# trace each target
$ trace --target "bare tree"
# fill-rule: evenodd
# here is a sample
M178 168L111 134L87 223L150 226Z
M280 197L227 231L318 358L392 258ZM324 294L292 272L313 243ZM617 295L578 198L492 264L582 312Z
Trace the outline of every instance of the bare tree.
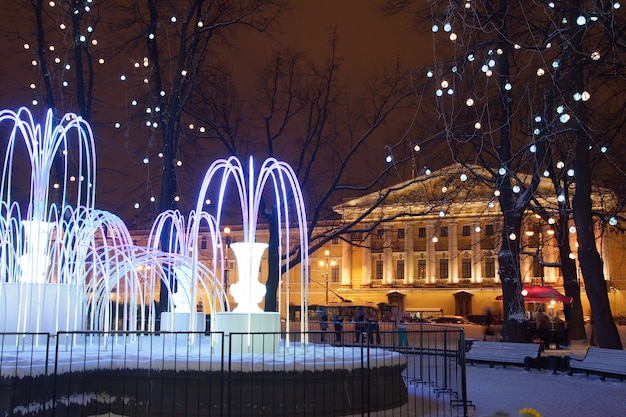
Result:
M532 205L540 175L546 173L554 179L556 197L547 217L559 217L559 231L568 230L572 216L576 223L579 248L578 260L582 269L589 299L598 331L603 333L601 347L616 347L619 341L610 312L601 261L596 246L597 236L591 202L593 166L597 164L591 154L598 156L605 138L595 133L614 131L614 127L605 128L607 119L599 115L611 108L611 126L622 126L624 117L616 117L612 88L595 82L598 78L621 80L621 28L610 4L601 2L551 3L540 5L504 1L492 2L432 2L426 7L419 2L408 0L382 2L382 10L389 14L404 12L411 16L414 25L431 25L436 47L435 59L442 62L431 71L438 97L436 103L444 129L441 134L449 143L455 159L488 167L503 215L502 246L499 256L505 314L504 337L508 340L522 340L522 321L523 305L520 293L519 249L520 223L525 211L533 207L545 216L545 209ZM579 290L566 237L562 232L559 239L566 293L575 299L575 326L581 331L582 321ZM606 91L596 103L595 117L589 119L590 106L581 98L588 93L584 83L591 75L594 88ZM571 169L574 181L563 181L556 171ZM575 183L575 191L571 206L563 193ZM592 69L594 59L608 55Z
M329 221L335 217L331 210L332 205L351 193L382 189L395 168L383 162L382 152L372 160L366 151L369 146L384 150L385 142L378 139L381 131L387 132L393 118L398 114L415 111L410 103L413 97L409 79L400 64L373 74L363 87L364 93L355 97L347 97L341 82L340 61L337 55L338 36L335 29L330 35L328 55L322 63L315 63L303 53L292 49L280 49L259 69L256 94L252 102L236 104L226 102L222 97L239 97L231 89L210 89L205 95L205 104L211 117L196 115L202 122L211 127L211 137L221 143L231 153L239 155L253 147L266 155L291 161L309 203L308 210L310 251L314 252L334 237L340 236L356 226L340 224L329 226ZM283 266L277 256L275 207L268 200L263 212L270 230L269 267L265 309L271 311L276 308L276 291ZM255 118L244 123L241 114L247 111ZM296 266L299 254L292 252L290 266ZM240 131L257 139L247 141ZM371 172L359 167L374 166Z

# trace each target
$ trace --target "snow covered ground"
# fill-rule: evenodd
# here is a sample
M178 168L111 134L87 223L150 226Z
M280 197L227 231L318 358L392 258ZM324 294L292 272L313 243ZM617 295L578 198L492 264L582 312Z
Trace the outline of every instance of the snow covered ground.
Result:
M467 396L476 409L471 414L477 417L495 416L498 411L516 417L522 408L534 408L544 417L574 416L579 417L619 417L626 416L626 381L621 382L617 379L608 378L603 381L597 376L588 376L583 373L570 376L564 371L554 375L551 371L534 369L527 371L520 367L498 367L491 368L487 365L467 365ZM576 358L582 358L588 347L587 343L571 344L570 349L545 353L548 354L569 355ZM618 326L623 346L626 346L626 326ZM467 330L468 337L477 337ZM590 327L586 334L590 334Z
M608 378L602 382L598 376L588 376L584 374L575 374L570 376L565 372L554 374L548 370L534 370L526 371L520 367L497 367L491 368L487 365L467 366L467 394L475 408L470 415L483 417L497 415L496 412L508 413L511 417L516 416L522 408L534 408L544 417L574 416L579 417L617 417L626 416L626 382Z

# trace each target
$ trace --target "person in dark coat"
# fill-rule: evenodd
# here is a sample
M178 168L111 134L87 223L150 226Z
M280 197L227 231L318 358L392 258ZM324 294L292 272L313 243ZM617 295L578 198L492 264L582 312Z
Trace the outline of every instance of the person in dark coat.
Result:
M342 334L343 320L339 315L335 314L334 318L334 322L335 340L336 344L341 344L342 342Z

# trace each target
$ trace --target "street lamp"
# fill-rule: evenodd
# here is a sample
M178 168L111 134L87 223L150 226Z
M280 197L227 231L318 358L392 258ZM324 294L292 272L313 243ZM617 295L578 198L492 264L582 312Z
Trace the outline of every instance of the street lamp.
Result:
M330 270L331 266L335 266L335 261L330 259L330 252L329 250L325 250L324 254L325 260L320 261L319 264L322 267L326 266L325 289L325 304L329 304L329 280Z

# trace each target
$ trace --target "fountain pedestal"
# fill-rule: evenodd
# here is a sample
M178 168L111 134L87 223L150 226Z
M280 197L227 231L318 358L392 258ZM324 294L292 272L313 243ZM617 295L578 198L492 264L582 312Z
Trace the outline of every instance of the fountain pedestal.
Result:
M264 312L258 305L262 300L266 291L265 286L258 281L257 277L262 256L268 245L260 242L238 242L230 245L236 257L239 277L237 282L231 286L231 293L237 304L236 308L231 312L217 312L211 331L223 332L226 339L223 348L227 351L243 353L273 353L278 351L280 338L280 314L273 312Z
M200 312L196 312L194 327L192 330L190 323L191 313L187 312L162 312L160 318L160 330L168 332L204 332L206 325L206 318L204 313Z
M227 353L229 350L234 353L274 353L278 352L280 339L280 315L276 312L245 313L229 312L219 312L215 314L215 325L211 326L213 337L220 337L219 332L223 332L225 338L224 349ZM216 346L222 342L218 340Z

